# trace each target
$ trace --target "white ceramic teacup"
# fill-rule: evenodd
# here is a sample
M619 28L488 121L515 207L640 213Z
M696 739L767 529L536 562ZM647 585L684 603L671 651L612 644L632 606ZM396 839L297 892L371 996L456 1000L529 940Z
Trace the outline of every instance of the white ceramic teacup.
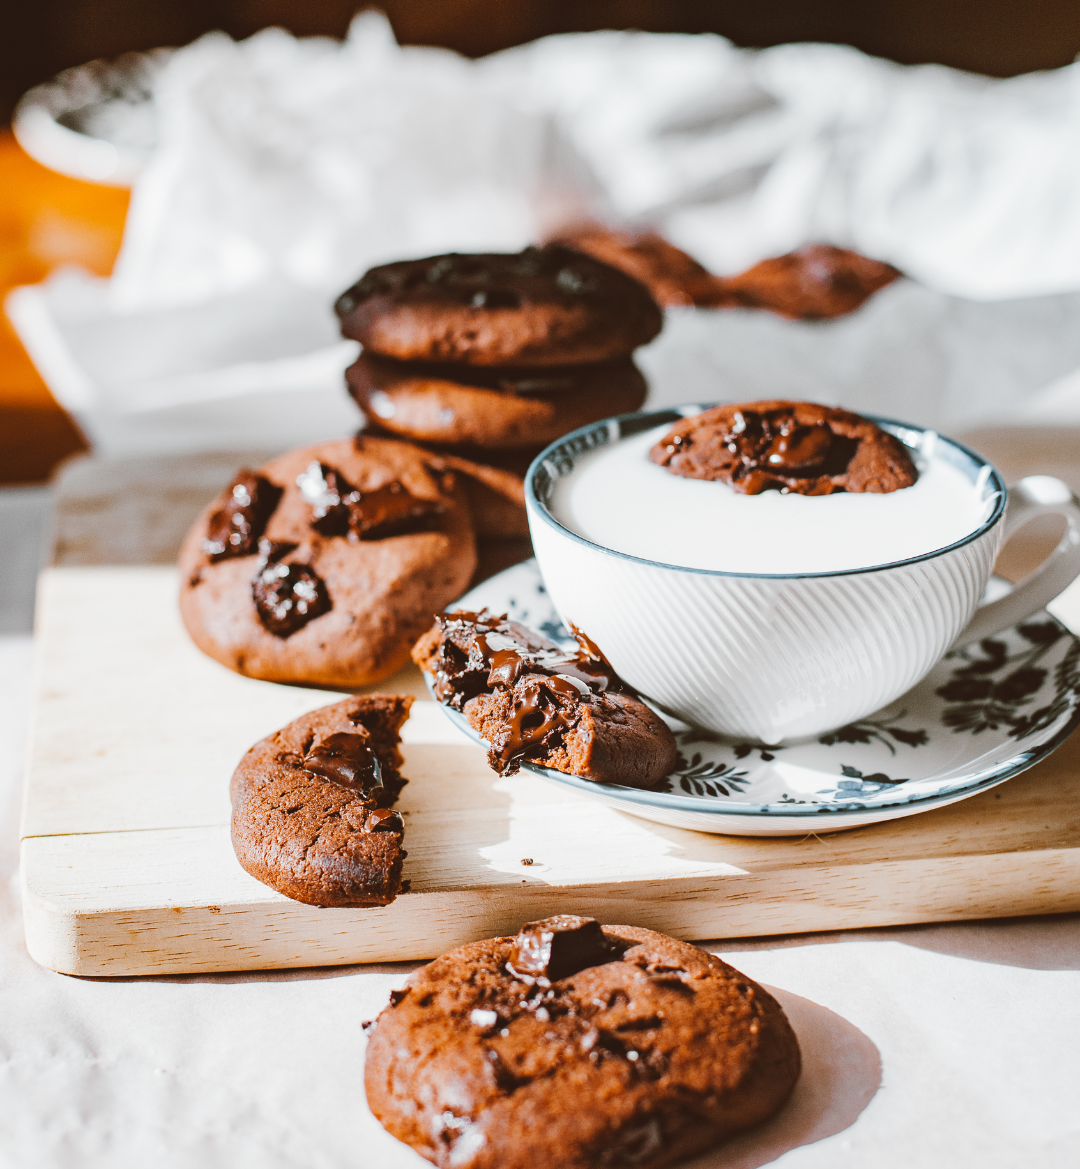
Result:
M859 570L787 575L746 574L685 568L645 560L594 544L561 525L549 508L553 483L573 470L575 458L598 447L707 409L699 405L622 416L582 428L546 448L533 463L526 478L526 500L532 541L545 584L562 619L583 629L604 651L620 675L659 708L687 722L743 740L772 745L833 730L879 710L919 682L952 646L994 635L1042 609L1080 573L1080 502L1061 480L1032 475L1006 490L999 474L985 459L958 443L921 428L878 418L873 420L917 452L933 450L967 475L990 503L988 518L965 538L930 554ZM1044 564L1002 598L980 605L1001 542L1019 526L1044 513L1060 514L1068 521L1064 537Z

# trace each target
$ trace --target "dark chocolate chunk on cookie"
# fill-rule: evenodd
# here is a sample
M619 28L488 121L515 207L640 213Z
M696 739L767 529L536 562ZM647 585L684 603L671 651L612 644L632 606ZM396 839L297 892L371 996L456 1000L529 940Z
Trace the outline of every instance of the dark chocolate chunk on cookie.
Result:
M485 450L541 447L582 425L641 408L647 393L646 381L630 359L597 365L530 370L397 362L364 352L345 373L349 391L363 412L371 429L418 441Z
M545 978L551 982L566 978L591 966L602 965L618 956L621 948L605 936L599 923L595 919L562 914L544 920L527 923L519 930L516 947L508 963L508 970L518 977Z
M431 525L427 522L446 509L441 500L415 498L400 481L393 480L373 490L360 491L348 482L340 471L314 459L296 481L302 495L312 508L311 526L323 536L347 536L352 540L379 539L412 531L419 531Z
M488 762L499 774L514 774L523 760L594 781L641 787L655 786L676 766L677 748L671 729L621 680L591 640L575 630L581 649L572 653L508 618L462 611L442 614L413 650L414 661L430 676L437 700L463 712L473 728L489 746Z
M259 559L256 573L252 580L251 589L257 615L264 628L277 638L288 638L313 619L329 611L331 604L325 584L308 564L286 561L286 557L296 549L294 544L276 543L264 538L259 541Z
M450 362L479 366L547 367L607 362L622 358L657 335L662 327L662 314L644 286L621 272L580 253L556 246L510 254L453 254L376 266L339 298L336 307L344 335L360 341L369 352L400 360Z
M410 648L438 611L466 590L477 562L468 500L452 470L431 453L393 439L365 437L315 444L278 457L256 472L280 496L257 545L261 555L218 555L206 545L221 502L211 504L189 533L181 552L181 615L198 648L236 671L265 680L345 687L363 686L389 676L407 662Z
M431 629L416 643L412 658L422 670L431 675L437 701L462 711L466 702L497 685L511 686L525 674L570 677L597 692L627 689L596 647L579 633L580 651L567 651L537 632L504 616L458 610L439 615Z
M353 789L368 795L383 786L381 765L369 741L370 736L353 731L331 733L322 738L306 752L302 759L304 770L323 777L340 786Z
M438 1166L457 1169L527 1169L547 1164L573 1169L626 1165L655 1169L686 1159L770 1117L785 1103L798 1079L801 1061L797 1040L781 1008L764 989L707 952L652 931L625 926L600 926L591 919L564 915L523 926L517 937L501 937L461 946L415 972L379 1017L369 1036L364 1082L369 1106L387 1130Z
M265 478L249 470L241 470L223 494L221 501L212 512L207 522L207 530L203 542L203 550L212 563L225 558L247 556L256 553L259 540L282 495L281 489Z
M841 492L889 493L915 484L918 474L908 449L896 437L852 412L805 402L771 400L715 407L677 423L649 452L652 461L683 477L722 481L740 493L755 494L768 490L817 496Z
M292 899L321 906L361 906L390 904L401 888L404 822L392 806L405 782L400 773L402 758L398 747L401 726L408 717L411 696L375 695L351 698L303 716L252 747L239 763L231 783L233 848L240 863L252 876Z

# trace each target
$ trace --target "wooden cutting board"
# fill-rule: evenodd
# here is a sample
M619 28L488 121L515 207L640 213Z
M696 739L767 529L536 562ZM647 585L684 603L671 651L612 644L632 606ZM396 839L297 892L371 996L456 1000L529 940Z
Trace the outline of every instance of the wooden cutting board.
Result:
M462 736L427 698L420 675L410 667L377 688L418 696L404 736L408 785L402 797L411 890L385 909L315 909L280 896L248 876L235 861L229 841L228 778L250 744L305 711L337 699L333 693L263 683L235 675L196 651L179 622L172 558L179 539L198 510L240 466L262 455L75 463L59 480L56 561L41 579L35 718L22 825L22 868L27 945L35 960L60 972L97 976L167 974L427 958L468 940L516 931L521 922L559 912L576 912L702 939L1080 910L1080 737L1006 785L942 810L847 833L779 839L720 837L665 827L613 810L531 775L500 780L486 767L482 750ZM1057 615L1080 628L1080 597Z

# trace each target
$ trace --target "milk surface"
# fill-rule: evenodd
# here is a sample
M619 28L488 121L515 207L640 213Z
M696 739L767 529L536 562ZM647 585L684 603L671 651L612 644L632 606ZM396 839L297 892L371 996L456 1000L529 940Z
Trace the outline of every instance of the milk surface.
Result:
M985 499L965 474L942 459L913 454L920 476L914 485L888 494L844 493L815 497L769 491L755 496L739 494L722 482L685 479L649 461L648 451L671 427L668 423L580 456L572 473L554 484L550 509L565 527L599 545L641 558L682 567L757 574L814 573L865 568L919 556L950 545L976 530L993 511L994 497Z

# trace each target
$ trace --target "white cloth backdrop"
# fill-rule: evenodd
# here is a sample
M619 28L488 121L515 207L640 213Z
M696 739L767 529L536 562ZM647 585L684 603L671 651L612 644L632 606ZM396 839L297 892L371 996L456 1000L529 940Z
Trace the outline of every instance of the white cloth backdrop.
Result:
M717 271L733 270L814 239L826 239L889 261L929 288L976 300L1004 300L1080 289L1080 65L1000 82L939 67L900 67L836 45L788 45L761 51L739 50L720 36L612 32L555 36L471 63L445 50L398 48L383 17L365 13L343 44L267 30L239 45L215 33L172 57L157 92L162 147L136 188L130 227L112 290L115 305L173 304L225 293L273 272L312 288L338 290L370 263L446 249L522 246L553 221L590 210L655 224Z
M358 416L343 394L341 373L357 350L337 337L332 299L372 263L454 249L514 249L583 214L657 227L717 271L732 271L814 239L849 245L897 264L909 277L842 322L789 322L756 311L672 312L665 334L643 356L656 404L786 395L816 398L948 430L1015 422L1076 423L1080 412L1080 65L1000 82L938 67L903 68L833 45L789 45L757 52L737 49L721 37L613 32L552 37L472 63L445 50L398 48L382 16L359 16L344 44L267 30L239 44L213 33L171 57L156 92L159 147L136 187L121 256L109 282L70 272L10 296L7 309L50 386L104 454L286 445L349 433Z

